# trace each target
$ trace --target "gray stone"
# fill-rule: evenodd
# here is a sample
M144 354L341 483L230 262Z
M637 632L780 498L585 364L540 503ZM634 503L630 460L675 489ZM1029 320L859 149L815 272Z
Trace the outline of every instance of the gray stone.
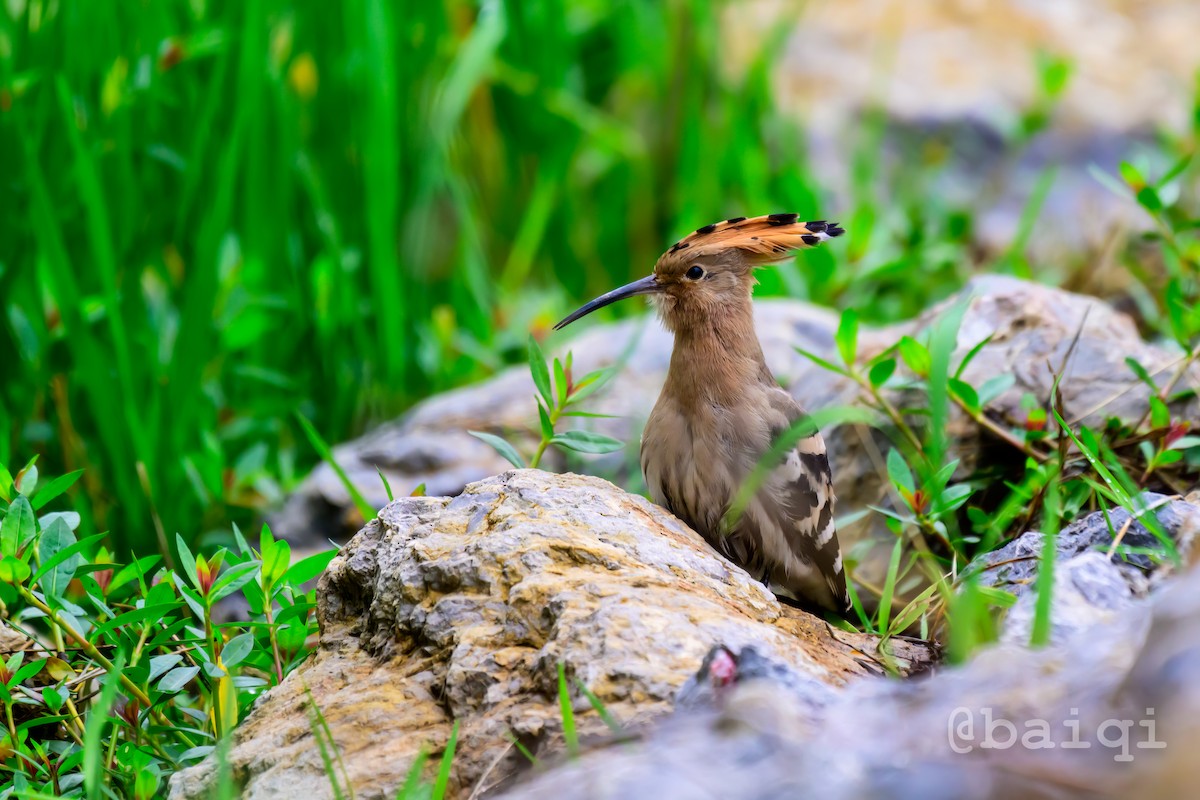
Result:
M1139 521L1130 521L1130 513L1118 507L1106 515L1095 512L1064 528L1057 536L1050 637L1057 643L1093 626L1115 622L1138 599L1147 595L1152 574L1159 579L1170 572L1171 561L1165 560L1166 569L1158 568L1168 554L1162 542ZM1017 595L1017 602L1007 613L1004 634L1005 641L1029 642L1037 597L1035 585L1045 535L1032 530L976 560L972 565L981 585L998 587ZM1158 519L1161 531L1169 533L1183 563L1187 563L1200 525L1200 506L1147 492L1137 498ZM1115 536L1120 534L1123 547L1134 548L1138 552L1109 552ZM1157 560L1151 560L1150 552L1162 554Z
M870 679L859 681L821 703L810 702L805 679L783 664L758 665L726 686L723 672L715 681L709 658L691 684L714 686L632 743L597 748L573 762L560 764L512 788L504 797L523 800L569 797L581 800L734 797L757 800L805 796L828 798L1005 798L1192 797L1200 769L1193 752L1199 730L1194 720L1200 708L1200 571L1194 570L1158 581L1150 596L1120 599L1121 613L1065 628L1045 649L1029 649L1026 638L1010 637L983 650L962 666L942 668L912 680ZM1089 572L1100 552L1072 548L1104 520L1093 513L1061 540L1061 561L1090 576L1121 576L1120 570ZM1173 537L1183 540L1200 525L1200 506L1176 500L1159 511ZM1009 724L1019 737L1007 747ZM1108 604L1106 588L1098 605Z
M235 780L249 800L304 793L311 800L333 796L312 732L306 688L311 691L342 753L358 798L393 797L422 746L441 752L456 720L461 728L451 796L466 797L475 787L493 787L526 765L510 736L541 758L562 749L562 719L557 696L557 664L564 663L580 734L587 739L607 734L607 727L574 685L577 678L596 695L615 718L632 728L670 710L674 697L714 643L753 648L795 673L810 698L827 698L854 680L880 670L872 660L874 637L832 631L823 621L780 603L757 581L713 552L699 536L663 510L598 478L520 470L471 484L460 497L409 497L388 505L335 558L318 585L320 643L314 656L261 698L238 730L230 758ZM205 798L215 767L207 761L172 778L171 798ZM903 670L918 670L931 661L934 650L923 643L903 643L897 653Z

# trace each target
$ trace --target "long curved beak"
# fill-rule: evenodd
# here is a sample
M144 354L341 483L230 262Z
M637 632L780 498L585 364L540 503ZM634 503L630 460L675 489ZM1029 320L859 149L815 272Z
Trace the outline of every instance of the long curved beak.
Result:
M609 292L594 299L573 312L554 326L554 330L559 330L584 316L596 310L623 299L636 296L656 293L662 290L662 286L658 284L654 275L650 275Z

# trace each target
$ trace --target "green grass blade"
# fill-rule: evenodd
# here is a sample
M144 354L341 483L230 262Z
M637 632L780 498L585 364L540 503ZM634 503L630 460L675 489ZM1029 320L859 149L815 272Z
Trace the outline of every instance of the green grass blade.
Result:
M296 412L295 416L309 441L322 458L329 464L343 485L364 520L368 521L375 518L377 512L365 498L333 456L332 450L309 420L301 412Z

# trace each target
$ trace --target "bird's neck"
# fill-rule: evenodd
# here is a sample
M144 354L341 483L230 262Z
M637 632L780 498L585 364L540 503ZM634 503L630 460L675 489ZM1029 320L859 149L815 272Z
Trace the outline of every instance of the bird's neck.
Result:
M761 346L754 329L752 313L748 302L744 308L731 309L729 313L703 316L674 326L675 342L664 391L686 406L695 403L733 405L746 396L748 389L762 383L774 384L774 379L766 365Z

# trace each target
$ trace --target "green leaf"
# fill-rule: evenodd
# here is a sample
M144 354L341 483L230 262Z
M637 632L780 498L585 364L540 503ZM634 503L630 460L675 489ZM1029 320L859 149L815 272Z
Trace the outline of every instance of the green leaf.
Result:
M1136 192L1136 199L1139 204L1149 211L1154 212L1161 211L1164 207L1161 199L1156 189L1150 186L1144 186Z
M16 584L23 583L30 575L30 566L17 557L4 555L0 557L0 581L11 584Z
M849 372L845 369L834 364L812 353L800 348L795 348L797 353L809 359L824 369L844 376L849 377Z
M1156 393L1158 389L1157 385L1143 365L1131 357L1126 357L1125 362L1132 372L1144 383L1150 388L1151 392Z
M60 692L53 686L48 686L42 689L42 697L48 709L57 714L64 703L64 699Z
M968 484L957 484L948 488L940 495L934 509L939 515L959 509L972 495L975 490Z
M162 604L148 605L124 613L97 627L95 633L96 637L105 636L122 627L149 620L161 621L173 613L177 613L181 606L176 602Z
M112 671L106 672L101 679L102 687L99 697L89 706L84 736L83 761L84 783L89 799L102 797L104 778L104 761L107 750L104 730L112 719L109 713L115 699L125 661L125 653L118 649Z
M448 788L452 763L454 758L459 732L459 723L456 719L453 726L438 768L438 772L430 796L430 800L444 800Z
M928 377L931 366L931 359L927 347L911 337L906 335L901 338L898 344L898 349L902 359L911 371L919 377Z
M237 548L239 554L248 556L251 555L251 549L249 545L236 522L232 522L231 526Z
M1146 182L1140 172L1134 165L1127 161L1122 161L1119 166L1119 172L1125 183L1135 190L1145 185Z
M1200 437L1196 436L1184 436L1173 442L1168 449L1184 451L1193 448L1200 447Z
M14 687L23 683L41 672L48 660L43 658L31 662L15 670L9 685Z
M972 347L959 364L953 376L955 378L961 378L963 373L978 354L993 338L993 333L989 335Z
M221 662L228 670L240 663L252 652L255 642L255 636L248 632L237 635L227 642L221 652Z
M1188 166L1194 154L1193 152L1187 152L1173 164L1173 165L1159 180L1155 185L1159 190L1169 183L1175 178L1179 176Z
M1144 503L1139 498L1137 503L1111 469L1101 460L1095 435L1089 428L1083 427L1078 435L1072 429L1055 408L1054 415L1058 423L1085 457L1094 470L1100 476L1115 502L1145 525L1163 546L1172 563L1178 565L1180 558L1174 542L1163 530L1156 516L1152 513L1145 513ZM1127 479L1115 459L1111 464ZM1089 476L1084 475L1084 481L1090 481ZM1099 483L1093 485L1100 487Z
M163 674L177 665L183 660L183 655L176 653L150 657L150 671L146 680L150 682L154 681L157 677Z
M68 489L77 481L83 470L77 470L56 478L43 486L33 495L32 504L34 510L39 510Z
M892 603L895 590L896 580L904 542L903 538L897 538L894 544L882 593L879 602L877 630L888 631Z
M1035 585L1036 589L1035 612L1030 637L1030 645L1035 648L1048 644L1051 631L1052 600L1057 553L1056 544L1060 521L1060 485L1057 477L1050 481L1046 487L1042 525L1043 531L1043 539Z
M530 373L536 388L548 406L554 406L554 398L545 356L535 337L531 334L528 340L528 357Z
M881 386L891 377L895 370L896 366L896 362L895 358L887 358L872 365L867 376L871 385L877 388Z
M295 416L310 443L325 462L329 464L352 500L363 519L367 521L374 519L376 515L376 511L350 479L348 475L334 457L332 450L318 432L313 424L302 414L297 411Z
M47 527L56 519L61 519L73 531L77 530L81 523L81 516L77 512L71 511L55 511L41 515L38 519L39 527L44 530Z
M1116 196L1126 200L1130 197L1126 187L1111 175L1103 170L1094 163L1088 165L1088 173L1099 183Z
M378 466L376 467L377 474L384 487L389 503L394 501L393 491L387 478Z
M577 756L579 751L579 744L574 715L567 682L565 675L565 665L560 661L557 666L558 684L558 694L563 733L568 755L572 757Z
M11 501L13 494L13 479L11 474L4 464L0 464L0 498L7 502Z
M34 576L33 583L38 583L45 574L67 560L89 548L104 538L105 534L97 534L79 541L59 550L49 559L42 559L41 564ZM158 556L150 556L144 558L157 560ZM115 586L115 577L113 582L110 586L110 592ZM57 524L58 519L50 524ZM82 563L87 560L80 558Z
M110 593L129 582L140 577L144 579L162 558L158 555L149 555L137 559L119 570L114 576L109 586ZM90 537L83 542L91 542L101 537Z
M1017 599L1016 595L1005 590L994 587L978 587L979 594L989 603L997 608L1010 608L1015 604Z
M613 733L619 734L623 732L623 728L612 714L598 697L577 677L575 683L578 690L585 696L589 703Z
M19 549L36 535L34 511L25 495L18 495L11 503L0 527L0 554L7 556L15 556Z
M928 374L928 400L929 420L927 442L924 453L930 463L941 463L943 455L946 451L949 422L949 391L950 361L953 353L956 349L961 322L969 303L969 298L965 298L952 304L939 315L931 326L929 344L930 367Z
M961 401L965 407L975 413L979 413L981 409L980 399L974 387L964 381L954 378L949 378L948 381L949 388L953 395Z
M231 594L254 579L261 567L261 561L250 561L232 567L221 574L213 584L209 594L209 601L210 605Z
M544 404L538 399L537 405L539 416L539 420L542 436L546 439L551 439L554 435L554 428Z
M889 634L898 633L905 630L911 625L924 613L928 610L932 595L941 588L937 582L928 587L910 602L896 617L891 626Z
M857 352L857 344L859 323L856 311L852 309L846 309L841 316L835 336L835 343L845 365L849 368L854 364Z
M988 379L978 388L978 400L981 409L986 407L1015 385L1016 375L1010 372L1005 372Z
M38 484L39 473L35 463L36 456L20 474L16 484L17 491L28 497L33 495Z
M422 779L425 765L428 759L428 751L422 746L409 769L404 782L394 800L424 800L426 787Z
M470 435L490 445L493 449L514 466L518 468L525 468L525 463L514 447L501 437L489 433L477 431L467 431Z
M199 595L197 591L181 583L178 587L180 594L194 614L201 621L205 620L207 615L206 608L203 598Z
M290 564L291 555L290 546L287 541L270 539L264 536L261 543L264 545L260 550L262 561L262 575L270 583L276 582L287 570ZM264 532L269 535L264 525Z
M281 583L288 586L298 587L318 576L324 571L328 564L337 554L337 550L331 549L302 559L292 566L283 576Z
M889 452L887 458L887 470L889 478L894 485L911 493L915 491L915 486L912 473L904 458L897 449L893 448Z
M1164 466L1176 463L1182 460L1184 456L1180 450L1168 449L1159 454L1154 461L1155 467Z
M1162 399L1157 396L1150 396L1149 401L1151 412L1151 421L1152 427L1158 429L1170 426L1170 410Z
M591 432L575 430L577 431L568 431L555 435L550 441L555 444L575 451L592 454L603 454L613 452L624 447L623 443L611 437Z
M38 547L40 563L48 563L59 553L77 543L76 537L67 524L60 519L55 519L41 536ZM66 590L77 569L83 562L82 557L77 553L62 560L46 573L40 583L43 592L49 597L59 598Z
M575 388L568 399L568 405L575 405L602 388L617 374L618 366L613 366L596 370L589 373L575 383Z
M165 674L156 686L157 690L165 693L172 694L181 690L200 672L200 668L196 666L180 666L172 669Z
M186 581L194 588L199 589L199 584L197 568L195 560L190 550L180 534L176 533L176 543L182 574Z
M558 358L553 358L554 376L554 380L558 407L565 407L568 395L568 391L566 375L563 365Z

